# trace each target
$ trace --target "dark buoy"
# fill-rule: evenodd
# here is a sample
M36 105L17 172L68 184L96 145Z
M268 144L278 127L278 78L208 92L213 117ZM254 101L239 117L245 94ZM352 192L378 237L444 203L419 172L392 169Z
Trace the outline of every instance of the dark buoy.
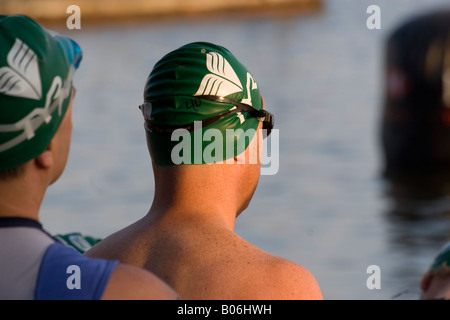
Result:
M384 159L384 172L385 176L442 170L450 172L450 10L427 14L413 18L400 26L388 38L386 48L386 81L384 105L381 121L381 142Z

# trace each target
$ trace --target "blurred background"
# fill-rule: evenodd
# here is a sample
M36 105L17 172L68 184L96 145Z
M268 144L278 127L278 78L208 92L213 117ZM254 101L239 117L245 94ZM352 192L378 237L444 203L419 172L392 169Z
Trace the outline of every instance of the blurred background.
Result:
M58 1L58 10L49 0L17 1L1 0L0 13L23 13L36 18L49 28L71 37L81 45L85 56L74 80L77 91L73 112L74 127L71 152L65 174L49 190L41 211L41 220L48 231L54 234L74 231L97 237L104 237L142 217L148 211L153 198L154 182L144 134L143 121L138 105L142 102L143 86L154 64L165 54L189 42L208 41L225 46L253 73L265 98L267 110L275 114L276 128L280 130L280 168L275 176L261 176L259 186L249 207L237 220L235 231L245 239L267 251L294 261L308 268L316 277L326 299L417 299L420 279L450 234L450 189L444 174L437 174L438 179L407 174L404 180L385 175L385 161L382 136L385 118L388 56L387 43L393 32L407 21L422 14L450 9L448 0L395 0L249 1L249 7L240 7L229 1L207 1L219 5L203 11L189 4L196 1L167 1L164 9L154 1L146 1L145 9L132 11L133 1L121 2L122 10L113 10L103 1ZM81 10L81 29L68 30L66 8L72 4L79 5ZM381 289L368 290L366 268L375 264L381 269ZM371 4L381 8L381 29L369 30L365 24L370 15L366 11ZM197 1L204 9L206 1ZM406 52L415 52L414 44ZM54 12L52 17L40 14ZM406 290L410 293L394 297Z

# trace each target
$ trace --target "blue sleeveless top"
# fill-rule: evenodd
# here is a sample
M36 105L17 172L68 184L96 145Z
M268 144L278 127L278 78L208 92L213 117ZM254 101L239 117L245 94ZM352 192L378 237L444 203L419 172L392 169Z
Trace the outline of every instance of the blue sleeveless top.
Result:
M118 262L99 259L93 259L82 255L73 248L67 246L60 243L54 243L48 247L42 260L37 279L35 291L35 299L40 300L97 300L101 298L111 275Z
M42 229L42 225L34 220L23 218L0 218L0 278L0 299L26 299L49 300L95 300L101 298L113 271L119 262L100 259L89 258L81 254L73 248L58 242Z

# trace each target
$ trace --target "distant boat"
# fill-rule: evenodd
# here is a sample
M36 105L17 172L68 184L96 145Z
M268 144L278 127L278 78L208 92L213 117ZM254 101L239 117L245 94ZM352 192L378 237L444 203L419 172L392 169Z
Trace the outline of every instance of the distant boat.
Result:
M100 20L117 19L140 18L155 18L179 16L195 16L203 14L228 14L232 12L234 16L240 13L248 14L253 12L258 14L262 12L274 12L279 11L292 14L296 12L315 11L322 7L322 0L265 0L253 1L231 0L224 1L220 0L186 0L182 1L174 0L129 0L125 1L121 0L77 0L76 5L80 7L83 20ZM69 15L66 10L69 3L58 0L47 0L44 5L39 1L17 0L0 0L0 12L5 15L16 14L25 14L37 20L56 20L67 19Z

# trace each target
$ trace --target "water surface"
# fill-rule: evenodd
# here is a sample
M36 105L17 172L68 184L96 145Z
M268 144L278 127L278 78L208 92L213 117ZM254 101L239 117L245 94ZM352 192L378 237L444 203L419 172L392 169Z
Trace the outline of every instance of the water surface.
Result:
M144 83L153 65L165 54L189 42L208 41L225 46L243 62L257 79L268 109L276 115L276 126L280 131L280 170L275 176L263 176L249 208L238 218L235 229L238 234L266 251L292 260L308 268L316 277L326 299L388 299L406 288L418 288L421 276L449 234L449 215L450 201L444 196L435 199L398 201L387 193L390 188L380 176L381 166L378 133L383 87L384 42L391 31L407 18L446 5L449 0L386 0L380 1L328 0L321 12L303 16L223 17L97 24L82 23L82 30L59 29L61 33L72 36L84 49L84 59L75 78L77 93L73 111L73 143L67 168L62 178L50 188L41 211L42 222L51 233L79 231L93 236L103 237L137 220L147 212L153 198L154 185L150 160L146 147L142 117L137 106L141 103ZM367 7L373 4L381 6L382 30L367 30ZM368 290L366 268L375 264L381 269L381 289Z

